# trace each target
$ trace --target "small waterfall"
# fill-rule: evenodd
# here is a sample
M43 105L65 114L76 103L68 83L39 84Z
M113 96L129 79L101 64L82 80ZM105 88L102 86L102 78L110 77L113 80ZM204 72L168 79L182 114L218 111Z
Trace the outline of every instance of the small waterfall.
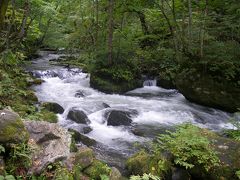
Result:
M157 80L155 79L153 80L145 80L143 84L143 86L156 86L157 84Z

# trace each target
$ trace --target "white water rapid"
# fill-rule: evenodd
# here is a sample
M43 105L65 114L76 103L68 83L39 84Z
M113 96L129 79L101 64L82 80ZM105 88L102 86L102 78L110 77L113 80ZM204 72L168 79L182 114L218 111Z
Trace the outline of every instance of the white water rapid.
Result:
M44 83L34 87L36 94L40 101L45 102L56 102L66 109L62 115L58 115L60 124L66 128L80 129L82 125L76 123L66 118L69 111L73 107L84 111L87 115L91 122L89 125L93 130L85 135L96 140L98 144L95 148L99 156L109 162L117 166L121 166L122 160L135 152L137 148L136 143L142 144L147 146L147 142L160 132L174 125L186 122L190 122L199 126L217 130L224 128L231 128L231 124L227 123L230 115L222 111L197 105L188 101L179 93L175 90L168 90L155 86L154 82L145 83L145 85L150 85L129 92L124 95L112 94L105 94L91 88L89 83L90 75L82 72L80 69L70 69L58 66L49 65L48 60L56 56L49 54L37 59L29 69L34 75L43 79ZM104 114L111 109L137 111L136 115L132 117L133 122L131 127L119 126L108 126ZM134 135L133 129L143 134L143 136ZM80 91L84 95L81 97L74 96ZM104 108L102 103L107 103L110 107Z

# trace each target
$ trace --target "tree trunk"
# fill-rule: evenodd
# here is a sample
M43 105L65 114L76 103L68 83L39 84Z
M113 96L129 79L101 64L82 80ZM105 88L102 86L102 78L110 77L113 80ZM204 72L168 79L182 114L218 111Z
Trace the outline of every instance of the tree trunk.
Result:
M98 47L98 35L99 21L99 4L98 0L96 0L96 27L95 25L96 31L96 36L95 38L96 42L96 47Z
M150 34L149 33L149 32L145 17L144 13L142 12L137 12L139 18L141 23L142 28L144 35Z
M109 16L108 31L108 61L109 65L112 65L113 59L113 36L114 26L113 28L114 24L114 19L113 15L114 7L114 0L109 0L109 8L108 6L109 10L108 9Z
M205 34L204 30L205 32L204 28L205 30L206 19L208 11L208 0L205 1L206 4L204 12L204 16L203 19L204 19L201 27L200 28L200 57L202 58L204 55L203 48L204 50L204 34Z
M3 26L6 13L8 6L9 0L1 0L0 3L0 30L1 30Z
M25 29L27 24L27 20L29 15L30 9L29 5L29 1L28 0L25 2L24 9L24 15L23 17L21 26L19 34L19 39L21 43L23 39L26 33L25 34Z
M192 6L191 2L192 4L191 0L188 0L188 11L189 15L188 28L189 42L189 46L191 46L192 40ZM189 48L190 50L190 47Z

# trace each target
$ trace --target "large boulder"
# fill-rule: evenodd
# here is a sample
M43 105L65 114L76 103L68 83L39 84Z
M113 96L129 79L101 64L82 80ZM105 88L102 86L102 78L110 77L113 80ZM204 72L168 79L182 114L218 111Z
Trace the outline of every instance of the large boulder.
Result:
M64 112L64 108L60 105L58 103L52 102L45 102L47 103L43 103L42 106L46 108L48 111L53 112L57 114L62 114Z
M232 112L236 112L240 106L240 87L233 84L231 82L223 81L220 82L216 81L211 77L198 74L192 75L181 73L183 74L179 74L176 80L176 84L177 88L185 97L187 99L190 101L207 106L221 109L227 111Z
M220 179L224 180L233 179L237 179L236 175L235 174L240 168L240 160L239 162L240 156L240 142L238 141L233 140L229 138L222 137L214 133L204 129L203 128L202 133L205 136L212 142L214 150L218 153L217 154L218 158L219 156L220 162L219 166L213 167L210 171L205 173L201 172L201 167L196 167L189 171L192 177L198 179L207 179L211 180Z
M132 122L131 115L132 113L127 111L113 110L106 113L108 114L106 114L107 120L107 125L110 126L119 126L123 125L126 126L130 126Z
M29 134L24 126L23 122L18 114L10 110L4 109L5 110L0 110L0 142L1 144L14 143L23 143L27 141L29 137Z
M84 111L75 109L71 109L68 114L67 117L69 119L77 123L82 124L89 124L90 122L90 121Z
M93 88L106 93L115 93L122 94L134 89L139 88L143 86L143 81L138 79L133 80L130 82L125 81L121 82L117 82L112 80L108 78L102 77L98 74L99 75L96 75L92 73L90 77L90 86Z
M71 135L68 131L64 129L57 124L47 123L49 122L31 121L25 121L24 123L26 127L30 134L29 146L33 148L34 149L32 157L32 164L30 170L29 168L29 173L32 174L39 174L50 164L56 162L56 161L65 159L70 155Z

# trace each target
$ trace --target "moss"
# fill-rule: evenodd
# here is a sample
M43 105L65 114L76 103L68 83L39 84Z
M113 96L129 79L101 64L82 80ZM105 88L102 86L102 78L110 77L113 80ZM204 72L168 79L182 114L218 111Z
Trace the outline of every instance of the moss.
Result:
M15 143L19 143L26 142L29 138L29 134L25 128L21 119L18 119L9 124L1 130L0 135L0 141L5 142Z
M82 148L76 153L75 160L75 164L79 165L82 169L86 169L87 167L91 166L93 162L95 157L94 156L93 150L89 148Z
M142 87L142 81L140 80L133 80L129 82L118 82L108 79L99 77L99 76L92 74L91 73L90 82L91 87L92 87L106 93L117 93L122 94L126 92L137 88Z
M154 175L161 176L163 176L169 172L171 168L171 162L165 159L161 154L156 155L150 155L143 150L139 152L132 157L127 160L127 168L130 174L133 175L142 175L145 173L150 173Z
M32 120L42 121L46 121L52 123L56 123L58 122L58 118L56 114L45 109L43 109L39 112L33 113L27 116L26 118Z
M84 173L90 177L90 178L95 180L99 180L102 178L99 176L103 175L105 175L109 176L111 171L111 168L109 167L104 163L98 160L94 160L91 166L84 170Z
M71 138L70 151L71 152L77 152L78 150L77 146L76 145L75 139L73 138Z

